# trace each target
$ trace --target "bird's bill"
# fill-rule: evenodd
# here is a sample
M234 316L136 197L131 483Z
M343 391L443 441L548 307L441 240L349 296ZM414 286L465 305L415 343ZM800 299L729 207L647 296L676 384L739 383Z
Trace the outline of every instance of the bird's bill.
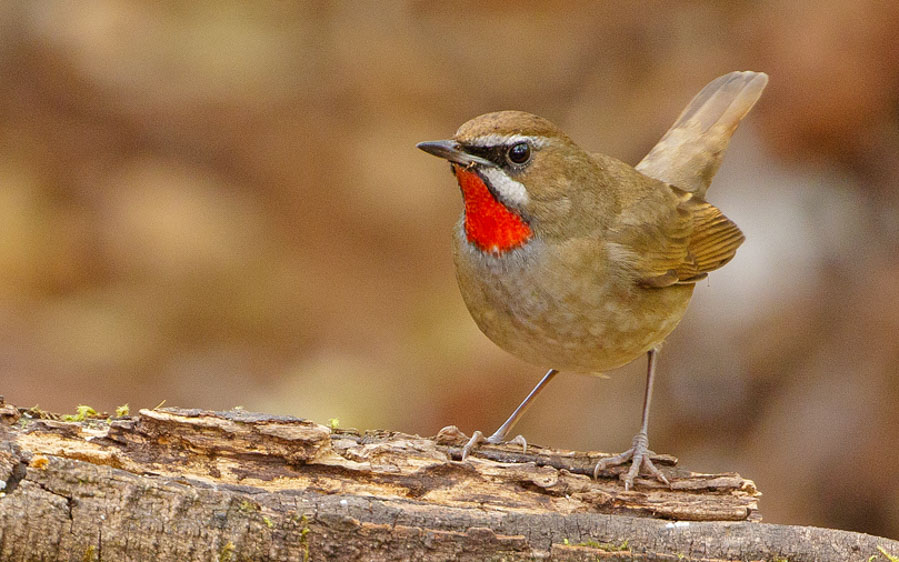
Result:
M450 140L442 140L438 141L430 141L418 143L416 147L430 154L467 167L468 166L479 165L495 167L497 165L491 161L478 156L467 153L458 142Z

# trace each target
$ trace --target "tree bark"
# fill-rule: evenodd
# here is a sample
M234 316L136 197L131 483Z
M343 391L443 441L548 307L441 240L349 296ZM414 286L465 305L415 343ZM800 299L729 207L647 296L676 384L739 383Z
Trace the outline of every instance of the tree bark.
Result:
M456 462L464 436L446 429L436 439L382 431L364 433L336 430L306 420L239 411L216 412L167 408L141 411L136 416L65 421L44 413L19 409L0 402L0 560L438 560L771 560L808 561L885 560L899 553L899 542L840 530L759 523L756 486L736 474L698 474L674 468L674 457L655 456L673 483L670 489L653 481L639 480L636 490L625 492L613 471L595 480L588 476L600 454L528 448L485 446L466 462Z

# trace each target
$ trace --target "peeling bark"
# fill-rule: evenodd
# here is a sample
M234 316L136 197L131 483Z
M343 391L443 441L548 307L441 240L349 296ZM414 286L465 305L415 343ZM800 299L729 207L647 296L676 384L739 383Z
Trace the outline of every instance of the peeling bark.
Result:
M755 484L735 474L698 474L674 468L675 458L661 455L654 459L674 481L671 490L650 480L640 481L636 491L625 492L613 471L595 481L587 475L601 454L530 448L527 454L513 448L485 446L464 463L455 461L465 437L450 430L433 439L393 432L338 432L306 420L237 411L221 412L174 409L143 410L133 417L72 422L31 418L11 405L0 403L0 479L6 484L0 502L0 560L523 560L774 560L807 561L888 560L877 548L899 555L898 542L851 532L760 523Z

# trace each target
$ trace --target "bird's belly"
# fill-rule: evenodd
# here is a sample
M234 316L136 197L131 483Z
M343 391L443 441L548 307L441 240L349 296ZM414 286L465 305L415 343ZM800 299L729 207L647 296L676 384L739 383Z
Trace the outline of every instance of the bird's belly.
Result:
M571 270L527 255L528 251L521 247L517 256L488 256L472 260L457 252L457 272L462 296L477 325L497 345L521 359L542 367L587 373L601 373L624 365L661 343L680 322L692 294L692 285L673 286L661 289L643 288L629 281L585 268Z

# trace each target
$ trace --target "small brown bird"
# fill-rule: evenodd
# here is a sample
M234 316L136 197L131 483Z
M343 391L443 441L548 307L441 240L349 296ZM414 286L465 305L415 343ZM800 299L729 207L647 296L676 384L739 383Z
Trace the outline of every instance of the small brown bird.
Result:
M647 437L648 417L659 346L683 318L696 282L730 261L744 238L740 230L704 197L735 129L759 98L768 80L764 73L732 72L709 83L690 103L662 139L635 168L603 154L587 153L547 120L525 112L507 111L485 114L464 123L451 140L418 143L420 149L449 161L464 198L464 212L454 231L454 258L461 295L479 328L500 347L532 364L551 369L511 416L490 438L476 432L463 451L463 460L479 442L501 443L535 396L560 370L600 375L648 353L648 372L641 427L630 450L599 462L593 473L632 460L632 467L622 476L627 490L642 469L667 484L667 477L651 463Z

